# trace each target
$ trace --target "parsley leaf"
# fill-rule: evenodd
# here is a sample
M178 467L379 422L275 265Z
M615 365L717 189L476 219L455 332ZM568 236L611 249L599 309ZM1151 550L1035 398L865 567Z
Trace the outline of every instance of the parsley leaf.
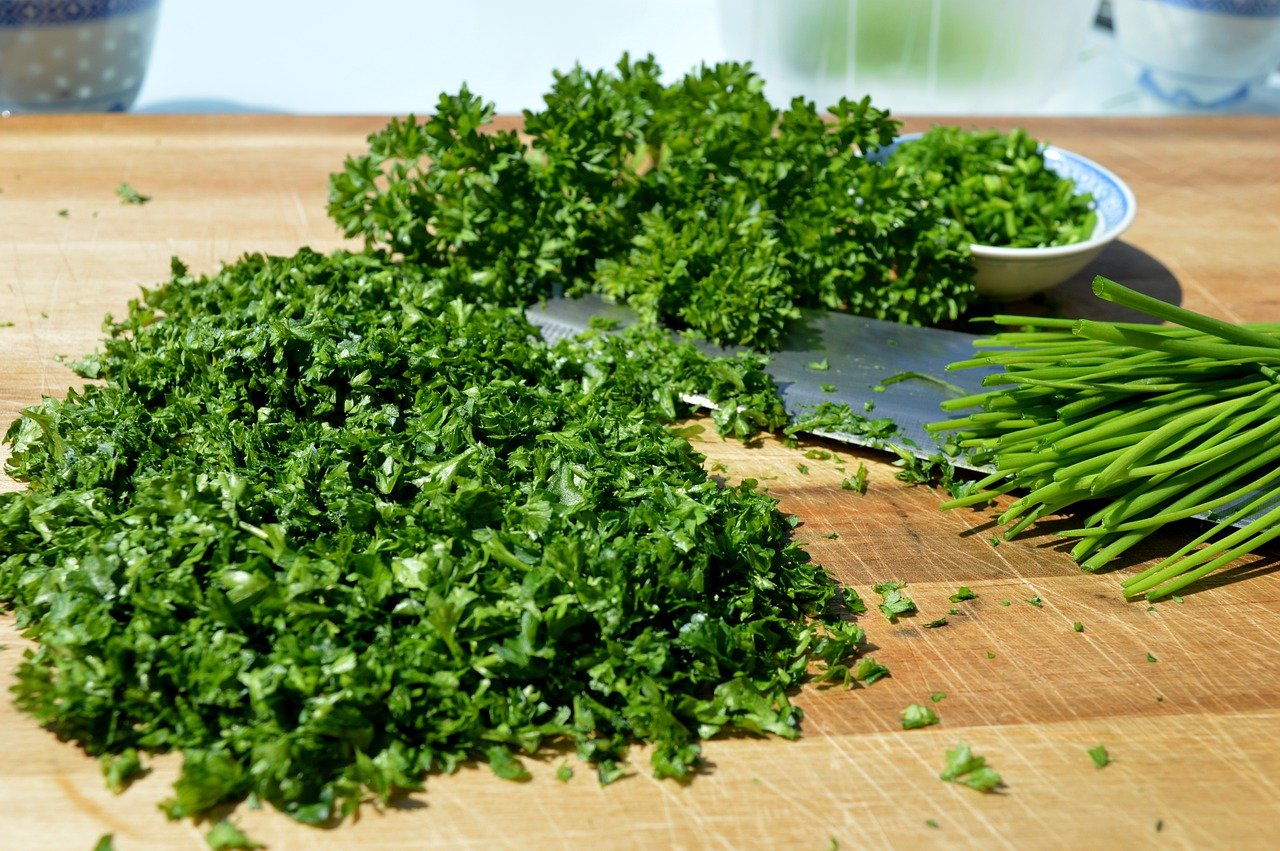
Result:
M946 764L939 776L944 781L960 783L981 792L988 793L1003 785L1000 775L987 765L984 757L973 755L971 748L963 743L957 743L956 748L946 751Z
M910 704L901 711L902 726L904 730L913 729L939 724L939 717L935 711L929 707L917 704Z
M854 676L857 681L870 685L885 677L890 675L890 669L878 663L873 657L865 656L856 663L854 671Z
M1107 749L1102 744L1087 750L1088 753L1097 768L1101 769L1110 763L1110 758Z
M842 480L841 484L841 488L865 495L868 488L868 471L865 465L860 462L858 469L855 474Z
M877 584L871 589L882 597L882 602L878 607L887 620L891 622L896 622L898 616L916 613L917 608L913 600L901 593L906 584L904 581L896 581Z
M147 203L151 200L151 196L142 195L135 191L127 182L121 182L117 188L116 193L123 204L134 205L142 205Z
M100 758L100 767L108 788L115 794L119 794L125 790L132 781L145 773L138 752L135 748L126 748L117 755L103 754Z
M979 596L968 587L964 586L960 586L954 594L949 597L950 602L956 603L968 600L976 599Z
M267 847L261 843L254 841L244 834L238 826L226 819L222 819L215 824L206 835L206 841L211 851L251 851Z

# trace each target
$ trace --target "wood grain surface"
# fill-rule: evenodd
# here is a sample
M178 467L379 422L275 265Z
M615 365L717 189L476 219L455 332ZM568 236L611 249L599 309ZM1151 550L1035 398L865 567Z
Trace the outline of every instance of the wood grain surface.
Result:
M429 778L425 792L384 813L367 806L357 822L326 830L302 827L275 812L239 807L232 818L270 848L828 848L832 847L1269 848L1280 846L1280 588L1273 553L1252 558L1173 603L1124 603L1118 581L1143 561L1108 574L1084 576L1047 534L992 547L988 513L937 511L937 494L898 483L885 457L816 443L789 448L769 438L747 446L720 440L709 430L694 442L729 478L756 477L802 522L796 533L833 576L873 600L872 583L902 578L922 613L890 625L873 610L862 618L875 656L893 675L868 689L805 688L796 699L807 713L800 741L728 736L706 744L707 768L687 785L650 779L642 750L630 777L602 789L585 768L563 785L552 777L564 755L531 761L534 780L520 785L498 780L482 767ZM173 255L204 272L249 251L291 253L303 244L326 250L342 243L325 214L326 176L383 121L376 118L74 116L0 119L0 320L14 323L0 329L0 426L45 394L62 394L77 379L55 359L93 350L104 313L120 313L139 287L165 279ZM1108 166L1129 183L1139 200L1138 221L1091 269L1188 307L1233 320L1280 320L1280 118L1179 118L1128 120L966 120L975 126L1021 127ZM203 848L206 825L167 821L157 808L180 764L175 756L154 759L151 773L117 798L106 791L95 761L17 712L6 699L0 706L0 849L89 849L101 834L114 831L118 850ZM945 750L963 740L1001 772L1008 787L986 796L938 779ZM0 689L8 687L25 645L9 615L0 615ZM1052 293L1059 311L1108 316L1087 293L1087 274ZM902 732L898 712L943 691L937 727ZM923 628L953 606L946 598L962 583L978 592L944 628ZM838 482L863 462L871 475L866 496L840 489ZM121 181L153 199L143 206L123 205L115 193ZM1097 770L1085 750L1104 744L1115 762ZM1177 538L1175 534L1140 553L1147 560ZM814 447L834 452L830 459L803 457Z

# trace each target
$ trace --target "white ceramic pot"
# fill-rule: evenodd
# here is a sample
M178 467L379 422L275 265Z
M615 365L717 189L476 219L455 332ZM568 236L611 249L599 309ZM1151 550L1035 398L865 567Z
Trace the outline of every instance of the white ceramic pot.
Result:
M1182 107L1211 109L1224 107L1246 99L1251 87L1263 81L1280 66L1280 0L1112 0L1113 25L1118 46L1134 69L1140 86L1155 97Z
M141 86L150 55L160 0L0 0L0 113L96 111L123 111L133 103Z
M899 113L1018 113L1036 109L1061 89L1076 61L1097 11L1097 0L801 0L720 0L721 29L729 59L751 60L766 81L769 98L780 105L799 95L816 102L820 110L837 102L840 97L859 98L868 93L878 105Z

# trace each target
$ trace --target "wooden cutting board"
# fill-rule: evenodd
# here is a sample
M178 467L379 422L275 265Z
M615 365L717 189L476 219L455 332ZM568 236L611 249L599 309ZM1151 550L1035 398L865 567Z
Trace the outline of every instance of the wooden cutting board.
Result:
M805 688L796 699L807 714L799 742L736 736L707 743L707 769L687 785L650 779L639 751L633 776L603 789L584 768L566 785L552 779L561 756L531 764L535 779L517 786L476 767L428 780L426 792L385 813L368 806L358 822L327 831L302 827L273 812L238 808L233 819L272 849L615 847L619 848L1042 847L1280 847L1280 590L1274 553L1249 560L1173 603L1125 603L1117 586L1133 565L1108 575L1082 575L1053 538L1041 535L993 547L989 514L937 512L937 494L897 483L885 458L814 443L790 449L768 439L746 446L717 439L710 430L694 442L732 478L758 477L802 523L796 534L836 578L873 600L872 583L903 578L922 613L891 625L873 610L862 618L875 656L894 673L869 689ZM247 251L290 253L303 244L326 250L342 243L325 215L326 177L384 121L374 118L74 116L0 119L0 322L0 409L0 425L44 394L60 394L77 381L54 357L92 351L104 313L120 313L139 286L164 280L172 254L204 272ZM1108 166L1130 183L1140 203L1137 223L1092 269L1186 306L1233 320L1280 320L1280 118L1183 118L1127 120L1027 119L1016 124ZM105 789L95 761L37 726L5 701L0 706L0 848L89 849L101 834L114 831L119 851L204 847L204 826L167 822L156 807L179 769L177 757L156 758L150 775L116 798ZM987 796L938 780L945 749L964 740L1002 773L1008 788ZM0 615L0 686L8 687L25 645L9 615ZM902 732L898 712L943 691L937 727ZM1102 316L1082 277L1053 294L1065 312ZM865 462L872 484L866 496L842 490L837 462L850 471ZM962 583L979 593L941 628L922 628L954 605L946 599ZM153 200L142 206L122 204L115 192L122 181ZM1115 762L1099 771L1085 750L1105 744ZM812 447L835 452L831 459L804 457ZM971 121L975 126L1012 126L1004 119Z

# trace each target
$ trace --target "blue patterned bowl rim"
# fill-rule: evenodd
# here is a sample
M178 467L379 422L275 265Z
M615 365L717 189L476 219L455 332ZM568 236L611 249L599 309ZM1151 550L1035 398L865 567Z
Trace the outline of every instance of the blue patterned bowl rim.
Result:
M1052 145L1043 146L1046 169L1076 182L1077 194L1092 193L1097 220L1093 233L1089 239L1072 244L1037 248L1019 248L974 244L971 249L982 256L1012 258L1021 257L1026 259L1065 256L1095 250L1119 237L1134 221L1137 210L1136 199L1127 184L1111 171L1086 157ZM888 145L869 154L868 159L882 161L900 145L915 140L924 134L918 132L902 135Z
M0 0L0 28L15 28L29 26L43 26L84 23L157 10L160 0Z

